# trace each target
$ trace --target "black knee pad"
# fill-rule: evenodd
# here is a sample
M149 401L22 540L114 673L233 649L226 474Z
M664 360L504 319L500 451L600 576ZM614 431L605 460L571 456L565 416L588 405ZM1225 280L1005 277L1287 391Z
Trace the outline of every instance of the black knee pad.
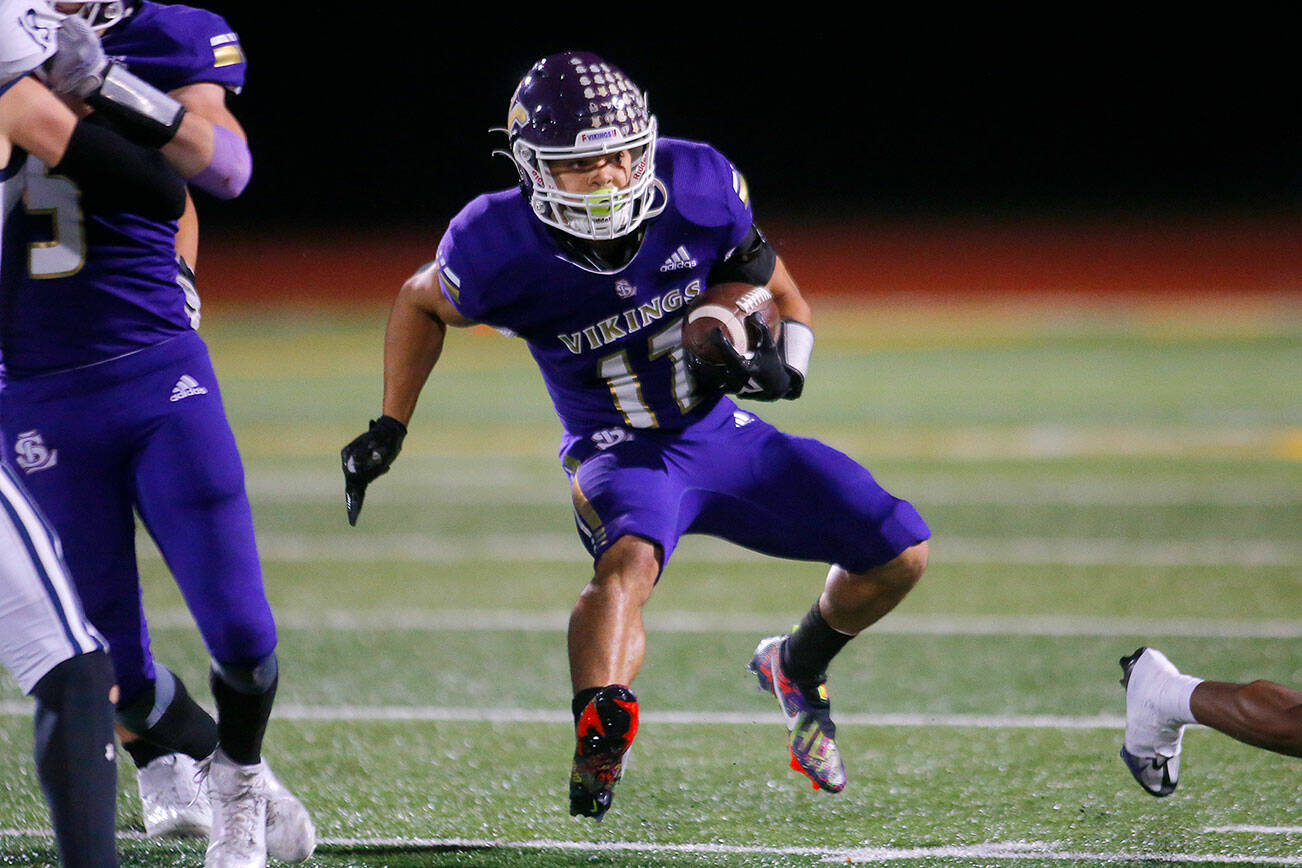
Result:
M108 701L109 693L114 684L114 676L111 662L105 652L97 651L76 656L64 661L47 672L31 690L31 695L39 701L49 705L58 705L65 695L85 692L89 701Z
M242 694L251 695L263 694L274 688L278 680L278 661L274 652L252 664L222 664L215 660L211 662L212 675L230 688Z
M213 661L210 676L210 685L217 704L219 737L222 751L237 763L252 764L260 761L262 743L274 700L278 683L278 667L276 656L272 653L250 665L224 664Z

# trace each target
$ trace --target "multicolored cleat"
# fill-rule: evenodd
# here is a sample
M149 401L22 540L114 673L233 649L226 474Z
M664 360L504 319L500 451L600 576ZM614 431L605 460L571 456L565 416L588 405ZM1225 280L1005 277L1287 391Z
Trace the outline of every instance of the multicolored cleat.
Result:
M791 767L807 776L815 788L835 793L845 788L847 780L843 762L835 739L836 729L831 716L824 676L810 682L798 683L787 677L781 667L781 650L787 636L768 637L760 642L747 668L758 680L759 690L775 695L788 727Z
M601 821L613 800L613 787L622 775L625 759L638 729L638 711L637 698L625 685L610 685L603 688L589 701L580 714L576 726L576 747L570 784L570 816L585 816Z

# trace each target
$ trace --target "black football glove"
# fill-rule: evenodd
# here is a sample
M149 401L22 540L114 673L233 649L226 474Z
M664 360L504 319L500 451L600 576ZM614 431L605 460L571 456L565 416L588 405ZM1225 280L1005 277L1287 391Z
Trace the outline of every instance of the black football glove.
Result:
M407 430L401 422L387 415L382 415L377 419L371 421L367 432L357 437L341 450L341 460L345 481L345 502L349 524L355 526L362 507L366 489L370 482L387 472L400 452Z
M738 393L738 397L764 401L773 401L788 397L792 386L791 372L785 363L780 350L764 318L757 312L748 317L759 333L759 340L749 360L742 359L749 371L748 381ZM733 349L733 355L740 359L739 355Z
M705 392L717 390L736 394L745 386L749 379L749 375L744 368L744 363L739 365L732 362L732 358L741 359L724 336L721 328L715 327L709 335L709 341L728 362L712 362L704 360L689 349L685 349L685 363L699 390Z
M781 354L763 317L757 311L747 318L759 334L759 340L749 358L743 357L728 341L719 327L710 332L709 340L725 361L721 363L713 363L702 360L690 351L686 351L686 363L699 387L706 390L719 389L748 399L773 401L786 397L792 397L793 373L784 362Z

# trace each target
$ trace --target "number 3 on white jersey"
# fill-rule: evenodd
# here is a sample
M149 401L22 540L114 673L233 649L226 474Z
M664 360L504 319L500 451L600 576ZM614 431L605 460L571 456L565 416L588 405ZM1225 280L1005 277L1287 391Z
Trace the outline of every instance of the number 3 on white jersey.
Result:
M32 242L29 246L29 270L32 277L45 279L69 276L79 271L84 266L86 250L82 209L80 203L80 190L74 182L64 176L52 175L41 161L29 155L22 171L25 209L29 215L50 215L52 227L52 241Z

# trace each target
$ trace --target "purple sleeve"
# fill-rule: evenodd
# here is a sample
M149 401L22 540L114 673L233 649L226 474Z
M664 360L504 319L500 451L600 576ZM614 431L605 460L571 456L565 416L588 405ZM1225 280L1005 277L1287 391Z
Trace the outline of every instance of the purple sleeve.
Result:
M467 304L473 300L473 292L468 293L464 302L462 295L463 279L460 269L460 264L454 267L448 260L456 257L456 246L449 230L440 243L434 265L441 292L463 316L474 321L478 318L473 314L474 304Z
M511 289L500 277L504 264L520 251L523 241L503 219L500 207L496 207L491 193L475 198L453 218L440 242L435 262L441 291L462 315L474 322L499 327L505 326L506 309L512 305Z
M491 300L491 280L486 280L477 267L478 258L470 254L466 247L473 246L473 241L450 227L440 243L434 264L441 292L465 318L475 323L495 325L495 306Z
M753 221L753 215L747 182L741 172L724 157L716 153L721 162L720 175L728 189L723 195L728 207L731 218L730 227L730 247L734 247L742 242L749 234Z
M245 83L246 62L238 36L222 17L206 10L177 5L166 5L144 2L136 16L105 32L102 40L108 55L122 57L132 72L165 92L195 83L214 83L238 93Z
M663 158L669 165L672 177L671 198L676 201L678 209L687 220L699 227L707 227L717 233L721 244L720 256L746 239L753 221L748 187L744 178L728 159L709 144L671 139L657 154L658 163Z

